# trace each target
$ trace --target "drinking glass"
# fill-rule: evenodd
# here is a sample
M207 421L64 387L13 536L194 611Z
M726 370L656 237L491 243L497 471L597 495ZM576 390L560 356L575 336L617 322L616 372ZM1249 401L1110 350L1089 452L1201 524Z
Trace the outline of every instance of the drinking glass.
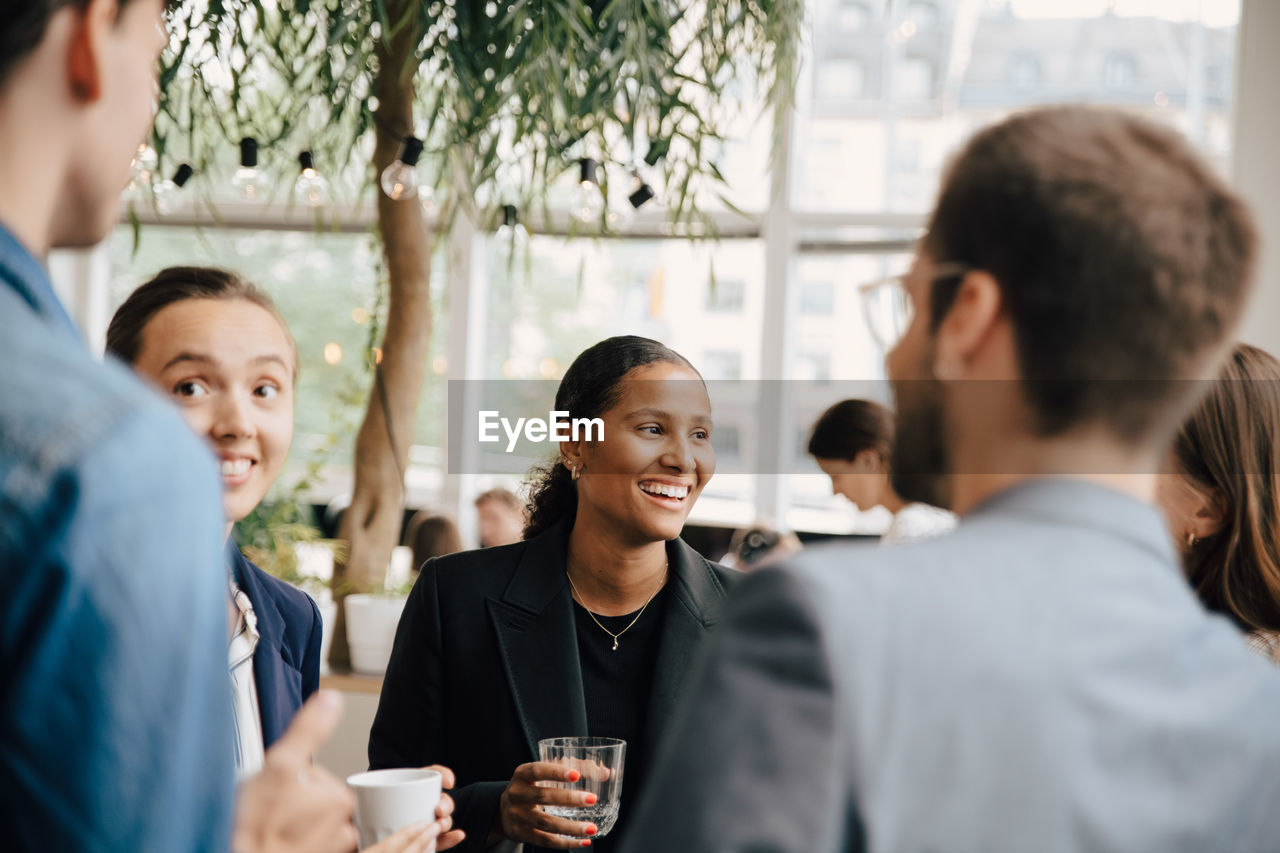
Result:
M590 737L561 737L539 740L539 760L562 765L579 773L578 782L540 782L546 786L593 793L598 799L592 806L570 806L550 805L542 807L550 814L575 821L593 822L597 828L596 838L606 836L616 823L622 786L626 743L621 739Z

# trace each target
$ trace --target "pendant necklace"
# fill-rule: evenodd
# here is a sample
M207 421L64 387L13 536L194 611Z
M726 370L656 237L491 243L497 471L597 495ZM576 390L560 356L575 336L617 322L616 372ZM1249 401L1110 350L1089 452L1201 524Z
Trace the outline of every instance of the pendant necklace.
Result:
M617 651L619 644L619 638L634 626L658 593L665 585L669 563L664 566L664 575L662 581L629 624L619 632L615 633L606 628L596 616L585 604L583 598L574 585L571 577L566 568L566 576L573 592L579 603L599 628L611 637L613 641L611 651Z

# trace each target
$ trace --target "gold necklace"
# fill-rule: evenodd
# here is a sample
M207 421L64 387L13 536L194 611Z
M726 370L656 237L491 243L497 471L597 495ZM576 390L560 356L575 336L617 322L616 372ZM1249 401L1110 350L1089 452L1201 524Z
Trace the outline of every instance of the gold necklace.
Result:
M611 631L603 625L593 612L585 604L583 598L576 588L566 568L566 576L573 592L579 603L599 628L613 638L612 651L617 651L620 637L636 624L648 606L664 586L667 578L668 563L664 567L664 576L662 581L642 607L633 620L627 626L617 633Z

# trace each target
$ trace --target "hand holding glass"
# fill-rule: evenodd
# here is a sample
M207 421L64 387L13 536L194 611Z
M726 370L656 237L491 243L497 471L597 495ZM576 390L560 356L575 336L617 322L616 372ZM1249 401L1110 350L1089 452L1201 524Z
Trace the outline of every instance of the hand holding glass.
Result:
M578 771L579 777L576 782L542 782L538 784L595 794L597 798L592 806L543 806L544 810L550 814L571 820L591 822L597 826L596 838L608 835L617 820L625 757L626 741L610 738L572 737L542 739L538 744L540 761L557 764Z

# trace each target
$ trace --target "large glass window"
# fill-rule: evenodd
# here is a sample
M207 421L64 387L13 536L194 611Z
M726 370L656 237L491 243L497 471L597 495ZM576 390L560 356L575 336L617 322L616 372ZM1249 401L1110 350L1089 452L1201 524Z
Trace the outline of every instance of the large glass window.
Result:
M924 212L931 203L946 156L972 131L1011 110L1037 103L1070 101L1112 104L1133 109L1180 127L1224 168L1230 152L1230 80L1239 14L1239 0L1205 3L1188 0L991 0L976 3L951 0L869 4L864 25L853 36L841 25L849 6L840 0L814 0L815 37L798 114L792 202L798 210L866 212ZM850 68L867 69L853 90Z

